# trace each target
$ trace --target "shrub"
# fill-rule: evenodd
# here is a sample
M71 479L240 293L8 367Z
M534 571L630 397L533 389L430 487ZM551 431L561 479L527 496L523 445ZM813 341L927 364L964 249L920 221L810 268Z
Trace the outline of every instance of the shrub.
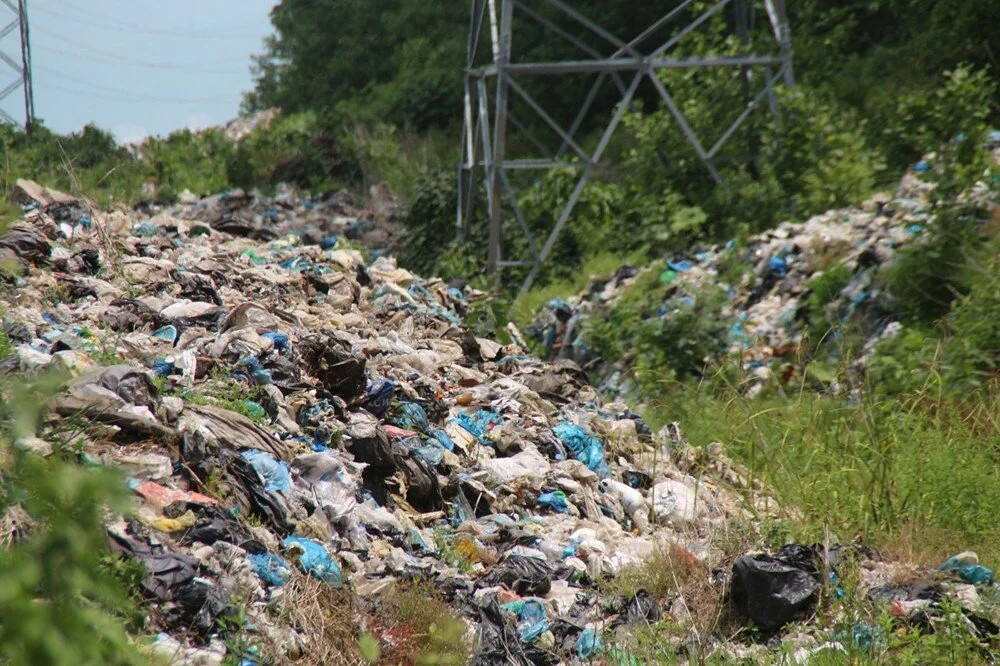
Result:
M126 492L121 477L109 471L86 469L64 460L60 450L45 458L15 448L15 438L37 431L43 407L59 385L59 378L52 376L15 384L5 378L0 388L0 452L2 458L0 508L8 538L14 539L0 550L0 661L11 664L77 664L82 663L145 664L123 627L118 616L127 614L132 605L119 580L101 565L107 551L104 524L104 508L123 509Z
M899 97L894 106L888 107L882 132L886 153L891 163L898 165L910 164L920 158L924 153L936 150L963 135L969 140L963 142L964 162L971 161L985 130L991 107L996 101L997 84L986 69L973 70L968 64L943 73L944 82L936 88L921 88L909 91Z

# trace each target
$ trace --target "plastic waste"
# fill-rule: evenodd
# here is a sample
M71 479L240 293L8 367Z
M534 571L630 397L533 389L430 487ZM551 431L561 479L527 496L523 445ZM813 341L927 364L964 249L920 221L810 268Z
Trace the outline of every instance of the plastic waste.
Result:
M288 466L284 461L277 460L268 453L257 450L247 450L242 452L241 456L251 464L255 470L264 481L264 489L269 492L287 493L291 492L291 479Z
M252 566L255 573L263 580L273 586L277 587L281 587L288 581L291 576L292 571L288 562L279 556L271 553L260 553L258 554L251 554L248 558Z
M519 616L518 633L523 641L528 643L532 643L543 633L549 629L549 624L544 605L537 599L525 599L521 605Z
M271 340L274 345L274 348L279 351L286 351L289 347L289 339L286 334L278 332L264 332L260 337Z
M662 612L656 601L646 589L640 589L624 603L615 622L612 626L619 624L632 624L638 622L654 623L660 620L662 616Z
M672 261L668 260L667 265L670 269L678 273L686 272L692 268L692 265L690 261L684 259L676 261Z
M178 331L176 327L172 325L167 325L158 329L153 333L153 337L169 342L173 345L176 341L178 336Z
M325 547L321 544L311 539L295 536L289 536L282 541L282 546L291 560L295 561L300 569L318 579L338 588L343 584L343 575L339 565L335 562Z
M984 566L980 565L977 554L971 551L966 551L949 558L939 566L939 570L957 573L963 581L976 585L991 585L994 581L994 571Z
M569 509L566 496L563 491L555 491L553 492L544 493L539 496L537 501L539 505L550 508L559 513L566 513Z
M577 639L576 646L576 650L577 654L580 659L589 660L598 655L603 650L603 643L595 628L588 627L583 630Z
M604 449L600 440L578 425L570 423L562 423L554 426L553 431L566 447L573 452L574 457L582 462L590 469L603 478L609 474L608 466L604 459Z
M399 412L394 420L398 426L423 432L427 430L429 426L428 418L425 411L419 404L412 402L404 402L400 404Z
M450 421L456 423L471 434L482 444L489 444L488 433L492 426L499 424L503 422L502 416L489 410L480 409L474 415L470 415L463 412L459 413Z
M767 630L779 628L793 619L812 604L820 587L816 568L807 549L801 546L791 545L783 547L775 556L764 554L745 555L737 559L733 566L731 597L738 611L751 619L761 628Z
M455 446L453 441L445 431L441 429L433 429L428 432L428 435L438 442L444 450L454 451Z
M509 555L491 570L484 580L487 585L503 585L520 595L528 595L539 596L547 594L550 589L555 570L544 558L519 555Z
M272 375L270 370L263 368L259 359L250 355L239 362L239 366L247 372L255 384L260 385L267 385L273 383Z
M384 416L389 409L396 386L395 382L388 380L379 380L374 382L368 387L364 403L364 407L375 416L380 418Z

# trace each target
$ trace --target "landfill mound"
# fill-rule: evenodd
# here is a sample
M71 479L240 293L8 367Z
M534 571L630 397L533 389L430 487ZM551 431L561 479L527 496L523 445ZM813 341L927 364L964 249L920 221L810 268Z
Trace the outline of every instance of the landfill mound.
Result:
M656 274L651 291L658 289L662 298L644 313L645 322L666 321L703 306L707 293L723 293L723 304L707 315L725 324L724 343L697 364L730 360L745 370L747 395L751 397L775 381L799 380L808 360L838 358L844 330L865 339L859 354L852 361L851 376L861 378L878 342L898 336L902 328L892 299L879 278L879 272L895 260L901 247L922 240L933 222L936 183L921 177L932 167L923 160L902 178L894 195L878 194L858 206L827 211L800 223L790 221L741 242L734 241L678 254L641 269L625 264L613 276L593 279L584 291L570 298L549 301L527 331L549 358L572 359L588 370L602 392L620 396L635 394L637 387L628 356L604 359L588 345L587 323L616 305L644 274ZM837 269L847 271L845 282L819 310L809 302L815 280ZM962 196L964 202L988 210L1000 203L1000 189L995 181L981 182ZM993 139L993 159L1000 164L1000 139ZM849 390L824 377L822 382L838 390Z
M746 636L746 617L772 638L790 621L804 621L795 641L804 654L876 639L876 628L859 624L843 639L811 613L822 596L843 591L835 573L856 562L859 581L851 593L891 606L897 622L934 625L946 598L962 602L972 637L995 634L998 627L977 612L976 584L992 584L992 572L964 553L941 574L890 561L863 547L789 545L772 554L752 550L756 526L779 507L717 443L688 444L678 423L654 432L627 405L603 400L573 360L533 358L513 326L511 345L476 336L463 322L481 293L413 275L388 258L345 242L349 228L366 226L365 213L343 195L320 204L288 190L275 201L241 193L186 200L167 210L109 211L27 181L18 181L25 216L0 236L0 258L17 267L9 279L3 322L13 352L0 363L8 377L56 368L70 377L39 432L19 438L17 445L42 457L64 448L84 464L121 469L136 500L133 512L108 519L110 549L144 565L141 588L153 650L173 663L359 663L358 651L327 644L331 629L309 613L333 603L354 645L367 633L389 654L401 635L386 628L374 609L407 581L423 581L461 615L477 664L553 663L626 658L630 636L642 627L669 622L672 638L659 648L669 654L731 659L773 654L772 644ZM618 578L644 582L654 574L667 582L653 591L613 586ZM342 596L318 597L317 585Z

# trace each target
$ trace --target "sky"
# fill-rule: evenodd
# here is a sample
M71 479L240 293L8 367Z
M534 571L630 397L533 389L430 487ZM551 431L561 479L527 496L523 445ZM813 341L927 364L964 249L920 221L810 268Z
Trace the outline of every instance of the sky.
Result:
M89 122L111 131L121 143L134 142L148 135L163 135L180 128L198 129L223 123L237 116L242 93L251 88L250 55L262 52L264 39L271 31L269 12L277 0L28 0L35 113L51 129L61 133L76 131ZM19 120L23 117L23 99L20 90L1 102L2 108ZM17 31L0 41L0 51L19 58ZM11 70L0 61L0 90L7 84ZM0 29L14 16L0 3Z

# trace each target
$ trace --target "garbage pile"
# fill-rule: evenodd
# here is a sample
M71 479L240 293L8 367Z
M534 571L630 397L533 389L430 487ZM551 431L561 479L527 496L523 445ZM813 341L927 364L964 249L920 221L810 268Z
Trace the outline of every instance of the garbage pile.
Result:
M785 380L798 375L807 338L822 337L828 356L836 357L842 327L857 328L866 339L861 357L855 361L859 372L879 341L898 335L902 327L876 274L891 262L900 247L919 239L933 222L934 184L920 178L930 167L923 161L903 177L894 196L879 194L857 207L826 211L801 223L785 222L744 242L734 241L681 253L640 269L625 265L612 276L594 280L583 293L568 299L554 299L544 308L527 332L544 348L545 357L572 359L590 370L603 392L623 397L636 389L625 359L601 359L587 344L586 324L590 318L614 306L624 293L644 276L654 273L653 285L663 293L662 304L646 314L651 318L668 319L695 307L710 293L722 293L723 306L711 313L729 328L712 361L727 356L742 363L751 395L778 376ZM809 309L810 284L825 273L846 268L847 278L821 312ZM982 183L963 196L988 208L1000 200L998 185ZM1000 148L993 153L1000 163Z
M261 241L270 241L292 233L300 237L304 245L319 245L323 250L346 245L353 245L376 257L389 253L399 240L399 227L395 224L398 202L391 201L383 204L378 212L360 205L354 195L346 190L305 195L292 185L280 184L273 195L236 189L205 197L195 195L188 191L181 192L175 205L159 205L148 200L138 204L137 210L145 219L135 231L138 236L155 237L162 228L168 228L178 220L191 224L193 233L198 233L199 225L235 236Z
M615 655L615 633L662 620L689 627L701 650L733 655L751 648L695 632L697 600L682 592L656 599L646 590L612 598L600 584L665 552L720 596L732 585L734 607L762 626L776 629L809 610L830 571L813 551L744 556L733 562L721 545L734 530L776 510L775 501L715 444L691 446L676 423L655 432L623 403L604 402L575 361L536 359L521 346L475 336L463 322L475 292L414 275L386 256L366 256L337 233L341 218L359 219L347 198L301 199L290 190L275 198L277 216L260 213L267 199L236 193L187 201L168 211L106 211L30 182L18 181L25 216L0 236L1 257L12 263L2 323L12 351L0 364L5 375L57 369L71 378L52 406L46 428L15 443L43 457L63 448L85 464L119 468L136 500L133 513L108 520L110 549L143 564L148 629L159 636L151 649L174 663L286 663L316 655L321 637L295 618L294 582L308 579L366 601L387 595L402 581L425 580L465 616L479 663L571 663ZM921 591L888 593L905 611L934 616ZM967 553L955 562L955 575L993 584ZM239 632L253 650L235 655L225 632ZM362 613L355 624L381 640L378 623ZM937 598L955 594L955 583L934 582ZM891 566L872 556L870 580ZM73 428L52 428L66 419L78 420Z

